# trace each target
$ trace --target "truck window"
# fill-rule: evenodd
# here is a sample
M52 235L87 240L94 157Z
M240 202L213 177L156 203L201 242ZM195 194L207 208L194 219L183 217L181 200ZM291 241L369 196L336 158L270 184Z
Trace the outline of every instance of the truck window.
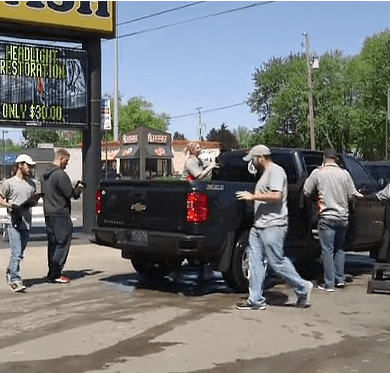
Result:
M298 182L297 181L297 174L295 164L293 158L293 154L291 153L278 153L274 151L273 150L271 157L274 163L275 163L282 167L285 171L287 176L287 180L289 184Z
M248 170L248 163L242 159L246 154L242 151L243 152L235 151L222 153L217 159L217 163L219 166L219 168L213 170L212 175L212 180L222 181L241 182L256 182L260 176L258 172L256 176L249 173Z
M323 157L321 153L313 153L311 154L304 154L303 157L303 162L306 168L306 171L309 176L313 170L322 165L323 161Z
M354 181L356 186L367 185L374 183L374 181L367 171L362 165L362 164L353 158L348 156L343 156L343 160L347 169L350 173Z

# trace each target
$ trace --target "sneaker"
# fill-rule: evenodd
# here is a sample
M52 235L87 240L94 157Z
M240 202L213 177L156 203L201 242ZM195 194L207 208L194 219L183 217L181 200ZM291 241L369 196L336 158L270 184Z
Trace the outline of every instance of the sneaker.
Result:
M247 301L247 302L242 303L238 303L236 304L236 308L240 310L264 310L266 309L266 305L263 303L259 305L254 305Z
M22 292L27 288L20 282L14 282L10 283L10 285L11 289L15 292Z
M343 282L336 284L335 287L340 289L344 289L346 286L347 285Z
M7 270L5 274L7 283L10 284L11 282L11 276L9 272Z
M297 301L296 306L300 308L306 308L310 306L310 301L311 293L313 288L313 284L309 281L305 281L308 290L306 294L302 296L299 296Z
M54 279L54 282L57 283L69 283L70 281L71 280L67 277L62 275L58 278Z
M333 286L329 286L322 283L318 283L317 285L317 289L318 289L328 292L334 292L335 290Z

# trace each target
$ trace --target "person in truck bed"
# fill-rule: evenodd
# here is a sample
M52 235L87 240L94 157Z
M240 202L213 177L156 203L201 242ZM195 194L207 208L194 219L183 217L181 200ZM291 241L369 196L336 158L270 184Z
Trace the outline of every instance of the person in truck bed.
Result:
M287 177L283 168L272 162L270 149L263 145L257 145L242 159L252 162L255 168L263 171L262 175L256 185L254 194L248 191L236 191L237 199L247 201L254 201L254 210L255 216L254 223L249 233L249 297L245 303L237 303L236 308L242 310L262 310L266 308L266 301L263 295L264 280L266 275L266 267L265 262L294 289L297 299L296 306L303 308L309 306L311 292L313 287L312 283L301 278L292 263L284 254L284 243L288 227L287 192Z
M202 160L199 156L201 152L201 145L197 142L189 142L185 148L185 152L189 154L184 165L183 172L183 179L189 181L196 180L200 180L206 177L210 174L213 169L217 167L215 164L205 165ZM199 263L200 266L198 278L201 280L207 280L211 278L213 272L211 266L207 263Z
M199 157L202 149L198 142L189 142L184 152L188 153L188 157L185 162L183 169L183 179L190 181L193 180L200 180L204 178L210 174L213 168L217 167L215 164L205 165L203 161Z

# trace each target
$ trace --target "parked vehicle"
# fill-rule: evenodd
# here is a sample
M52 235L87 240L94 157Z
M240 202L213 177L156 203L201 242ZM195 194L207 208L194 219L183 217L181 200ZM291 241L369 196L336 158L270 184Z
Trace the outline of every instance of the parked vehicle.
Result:
M246 255L248 233L253 221L253 203L236 200L235 192L242 190L253 191L258 178L248 172L248 163L242 160L245 151L224 152L218 157L219 168L215 169L211 181L173 181L105 180L101 181L96 200L97 225L94 229L96 242L121 249L123 258L130 259L136 271L145 276L154 278L166 275L169 271L179 268L185 259L191 262L210 262L215 270L221 271L230 286L236 290L247 291L248 262ZM286 252L294 261L311 266L319 253L316 235L316 204L303 197L302 191L303 183L311 171L323 163L322 152L301 149L271 148L273 161L285 169L288 180L289 229L286 240ZM379 201L354 200L351 207L350 226L346 242L346 250L378 252L385 227L385 206ZM358 160L348 155L340 155L340 165L349 171L358 190L365 194L379 190L377 184Z
M364 161L363 163L365 167L373 178L377 181L380 187L383 188L390 182L390 162L388 161Z

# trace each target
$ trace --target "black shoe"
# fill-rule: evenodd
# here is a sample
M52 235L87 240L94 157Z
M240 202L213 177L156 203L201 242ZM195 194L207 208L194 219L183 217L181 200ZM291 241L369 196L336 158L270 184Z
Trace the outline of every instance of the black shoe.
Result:
M346 286L344 282L340 283L339 283L335 285L335 287L340 289L344 289Z
M266 309L266 305L267 304L263 303L259 305L254 305L247 301L247 302L242 303L238 303L236 304L236 308L240 310L264 310Z

